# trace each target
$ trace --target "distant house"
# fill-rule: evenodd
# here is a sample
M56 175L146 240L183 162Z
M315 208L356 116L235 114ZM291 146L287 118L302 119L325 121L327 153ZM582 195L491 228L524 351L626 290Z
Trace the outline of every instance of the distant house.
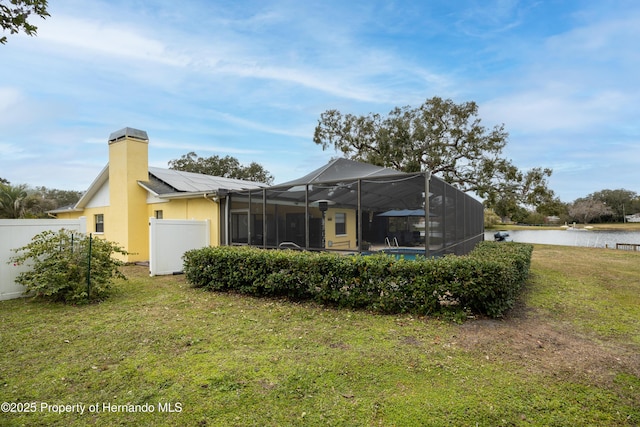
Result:
M557 224L561 221L560 217L554 215L552 216L546 216L545 219L545 223L550 224Z
M626 216L626 221L635 223L636 222L640 222L640 213L636 213L636 214Z

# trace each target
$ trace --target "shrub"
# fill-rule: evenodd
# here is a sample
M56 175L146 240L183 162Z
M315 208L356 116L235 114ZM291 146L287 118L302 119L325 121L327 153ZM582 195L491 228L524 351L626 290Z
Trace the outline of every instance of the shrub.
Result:
M123 263L111 257L115 253L124 254L128 253L115 244L104 240L62 229L57 232L45 231L34 236L29 244L14 250L18 255L11 257L10 262L16 265L28 265L30 269L19 274L15 282L26 286L25 294L32 294L36 297L59 302L76 303L103 300L110 293L112 279L116 277L125 278L117 268ZM88 272L91 281L88 287Z
M184 254L184 269L187 279L193 286L216 290L230 290L258 296L271 296L314 301L341 307L369 309L384 313L453 314L455 318L469 311L498 318L514 304L521 287L528 277L532 246L509 242L482 242L468 256L446 256L442 258L411 261L397 260L386 255L362 256L347 256L325 253L266 250L248 247L212 247L189 251Z

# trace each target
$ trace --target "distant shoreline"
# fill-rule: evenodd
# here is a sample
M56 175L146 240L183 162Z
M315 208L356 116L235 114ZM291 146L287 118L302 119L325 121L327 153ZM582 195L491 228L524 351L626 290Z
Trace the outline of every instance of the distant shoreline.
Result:
M640 223L606 223L604 224L576 224L575 228L582 229L589 227L588 229L602 231L640 231ZM497 230L563 230L567 228L566 226L556 225L526 225L504 224L499 224L488 227L484 227L486 231Z

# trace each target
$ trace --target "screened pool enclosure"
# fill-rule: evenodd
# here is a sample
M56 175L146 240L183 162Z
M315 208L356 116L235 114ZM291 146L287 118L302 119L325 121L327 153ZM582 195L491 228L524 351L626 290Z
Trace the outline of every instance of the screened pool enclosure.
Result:
M299 179L272 187L228 193L225 205L225 243L229 245L249 245L267 248L288 248L353 252L373 251L386 248L411 249L427 256L468 253L484 237L483 207L480 202L428 173L402 173L395 170L338 158L325 166Z

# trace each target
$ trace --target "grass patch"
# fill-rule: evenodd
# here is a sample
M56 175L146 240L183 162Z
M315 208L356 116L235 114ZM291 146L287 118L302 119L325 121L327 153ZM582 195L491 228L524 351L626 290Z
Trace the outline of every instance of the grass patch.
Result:
M623 426L640 424L639 330L638 269L640 254L583 248L535 246L531 278L519 307L502 320L478 319L457 325L430 318L401 315L378 315L363 311L338 310L315 305L216 293L190 288L181 276L149 277L143 267L125 267L129 280L117 283L118 292L104 303L75 307L21 299L1 302L0 402L37 403L36 413L7 413L0 415L0 425L61 426L163 425L228 426L333 425L409 426L438 425L520 426L577 425ZM40 404L85 404L85 413L55 413L41 410ZM109 411L128 405L152 405L154 412ZM91 404L98 404L98 411L87 412Z
M640 253L591 248L586 248L540 245L534 250L531 270L536 289L528 295L527 302L555 319L570 322L581 332L591 333L602 339L616 338L622 341L640 344Z

